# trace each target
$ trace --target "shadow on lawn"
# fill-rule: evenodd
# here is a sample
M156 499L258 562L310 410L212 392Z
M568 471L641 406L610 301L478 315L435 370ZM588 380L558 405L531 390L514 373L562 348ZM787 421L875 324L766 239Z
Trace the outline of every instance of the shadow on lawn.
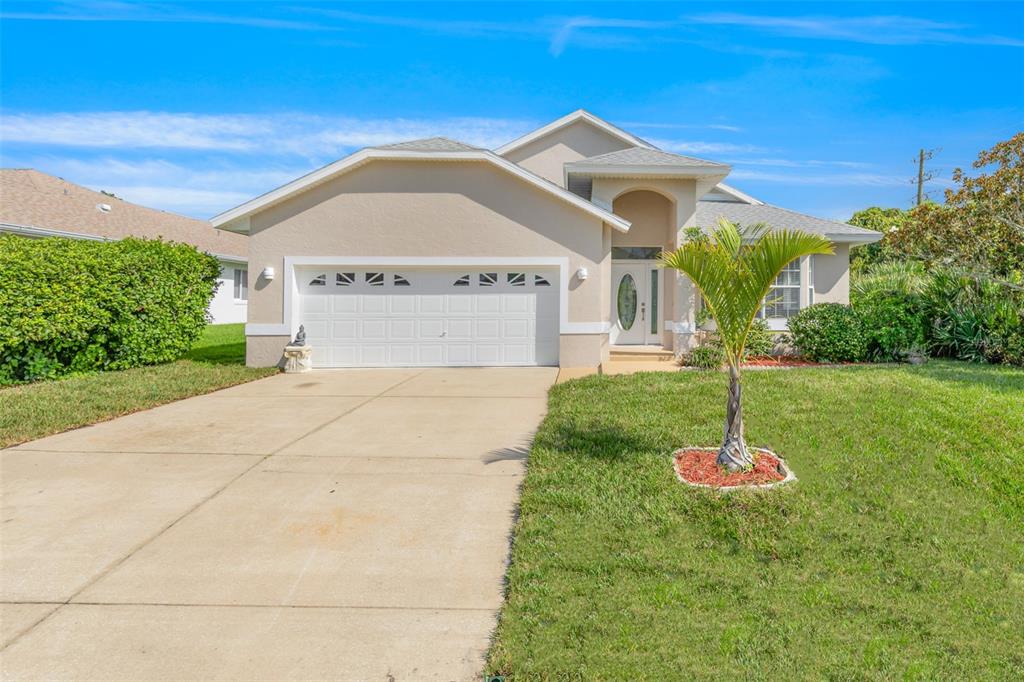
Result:
M664 449L656 439L637 431L624 429L617 426L582 426L578 424L567 423L556 426L553 433L546 434L556 447L560 450L595 459L611 462L622 462L633 461Z
M933 361L922 366L911 368L911 371L925 378L941 382L951 382L978 385L1001 392L1024 393L1024 369L1005 365L996 366L987 364L958 361Z
M244 365L246 345L244 341L241 342L196 347L186 353L183 359L221 365Z

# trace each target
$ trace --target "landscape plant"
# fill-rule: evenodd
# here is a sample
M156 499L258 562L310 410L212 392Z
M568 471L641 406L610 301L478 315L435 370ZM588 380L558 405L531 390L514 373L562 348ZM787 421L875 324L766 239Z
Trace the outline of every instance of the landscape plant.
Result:
M207 307L216 290L219 267L216 259L190 245L132 238L114 242L72 240L59 238L31 239L9 235L0 237L0 365L0 384L46 379L71 374L155 364L175 360L189 351L207 324Z
M827 238L797 230L773 230L762 224L741 227L723 219L706 240L690 240L676 250L661 254L662 265L677 270L689 277L702 295L705 307L715 321L729 373L729 388L723 441L716 461L731 472L753 468L754 461L744 439L742 411L740 366L750 331L756 316L778 275L787 264L800 257L816 254L833 254L832 244Z
M789 319L788 326L793 338L793 343L801 355L818 362L856 362L864 359L867 352L867 340L860 317L850 306L834 303L820 303L805 308Z

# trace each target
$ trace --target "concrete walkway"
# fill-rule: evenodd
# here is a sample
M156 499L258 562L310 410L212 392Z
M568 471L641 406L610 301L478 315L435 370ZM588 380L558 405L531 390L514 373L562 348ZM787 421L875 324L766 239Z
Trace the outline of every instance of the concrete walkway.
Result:
M510 369L352 370L281 375L32 442L0 453L3 501L0 535L0 676L5 680L35 679L118 680L477 680L501 600L508 541L529 443L546 407L546 393L558 373L554 368Z

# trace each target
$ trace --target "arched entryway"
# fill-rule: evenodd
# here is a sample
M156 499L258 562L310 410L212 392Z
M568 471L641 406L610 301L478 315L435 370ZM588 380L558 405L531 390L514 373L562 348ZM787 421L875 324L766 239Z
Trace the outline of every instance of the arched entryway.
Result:
M637 189L622 193L613 200L613 212L633 223L627 233L616 233L612 235L611 255L612 259L611 308L612 331L610 340L613 345L672 345L672 331L666 331L666 321L672 321L674 274L659 268L656 258L661 251L675 248L676 232L674 227L676 207L674 202L661 193L646 189Z

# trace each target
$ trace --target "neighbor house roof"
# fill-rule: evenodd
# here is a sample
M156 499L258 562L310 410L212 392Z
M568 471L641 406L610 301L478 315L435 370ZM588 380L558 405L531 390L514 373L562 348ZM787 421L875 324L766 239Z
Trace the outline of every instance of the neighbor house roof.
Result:
M713 230L720 218L744 225L763 223L779 229L797 229L812 233L824 235L837 242L864 243L877 241L882 237L881 233L834 221L819 218L764 203L752 204L735 202L709 201L697 201L696 225L707 231Z
M648 147L633 147L575 161L565 164L571 169L580 166L622 166L626 165L635 166L674 167L685 166L704 166L722 169L728 169L729 165L703 159L671 153Z
M32 169L0 169L0 230L36 236L61 236L118 240L129 236L152 238L161 237L166 240L191 244L213 255L240 261L247 261L248 249L247 237L218 230L208 222L134 204L113 196L94 191L51 175Z
M584 121L629 145L633 146L653 148L650 143L624 130L605 121L582 109L579 109L546 125L532 131L496 149L496 154L503 155L515 150L560 129L580 121Z
M379 159L436 162L482 162L490 164L587 213L600 219L614 228L623 232L629 231L630 222L515 164L492 152L444 138L430 138L380 147L365 148L218 215L211 219L213 226L244 233L249 231L249 217L253 214L375 160Z

